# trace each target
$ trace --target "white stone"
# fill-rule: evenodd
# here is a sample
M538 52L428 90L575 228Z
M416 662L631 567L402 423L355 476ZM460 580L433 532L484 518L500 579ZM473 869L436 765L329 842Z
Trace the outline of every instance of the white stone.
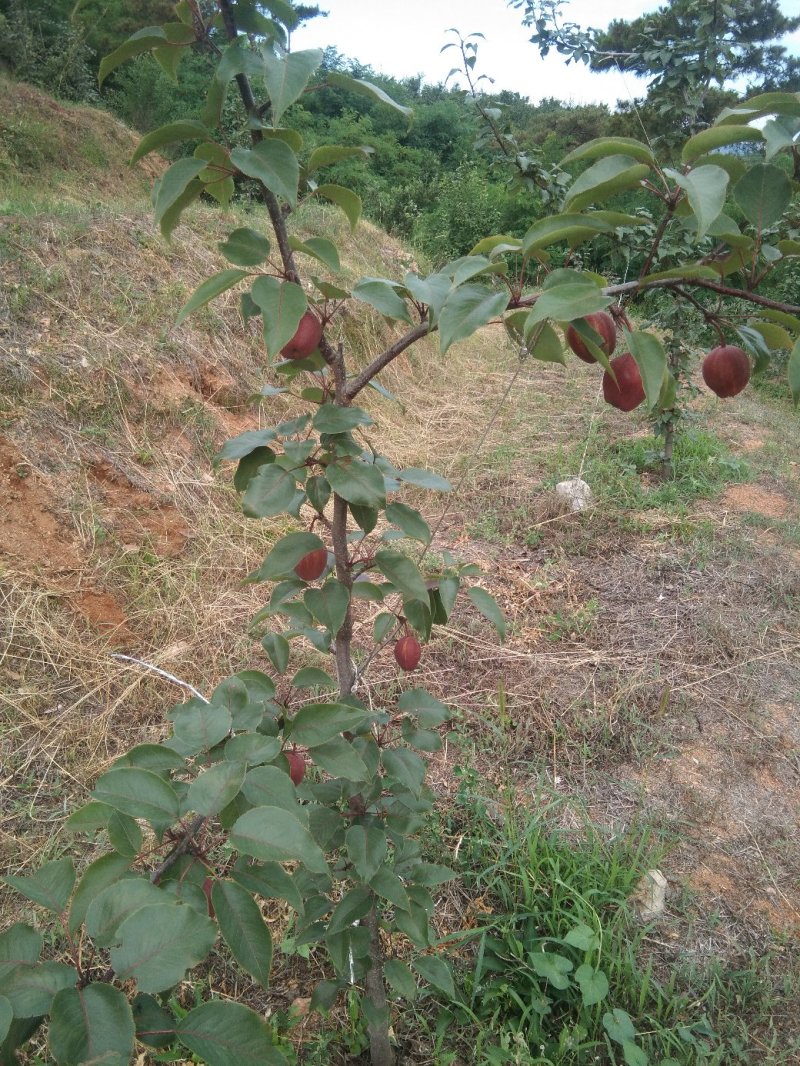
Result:
M589 485L580 478L572 478L556 484L555 491L557 495L563 497L569 502L571 510L575 512L583 510L590 506L593 501L593 494Z
M659 869L651 869L644 874L631 895L629 900L640 919L644 921L650 921L660 916L665 910L668 881Z

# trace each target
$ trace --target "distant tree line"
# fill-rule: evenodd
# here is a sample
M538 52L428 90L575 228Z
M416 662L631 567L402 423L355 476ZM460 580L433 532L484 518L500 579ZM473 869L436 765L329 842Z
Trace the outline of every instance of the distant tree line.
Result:
M292 108L291 121L302 133L308 150L325 143L368 146L372 151L369 167L345 160L328 177L359 192L374 221L437 262L466 253L485 233L519 232L546 211L546 183L511 181L509 167L497 167L497 145L481 134L482 122L474 96L455 86L424 84L420 78L390 79L329 47L318 78L334 69L374 82L415 112L411 124L399 113L345 89L306 93ZM177 86L148 54L117 70L99 93L96 78L99 61L138 28L174 20L173 0L49 0L0 0L0 68L61 98L105 107L142 133L178 119L198 116L214 57L201 50L192 50L182 59ZM674 46L676 37L708 34L707 20L699 25L701 5L685 0L672 0L654 14L627 23L615 21L604 31L581 32L577 26L557 22L560 3L510 0L537 31L533 43L561 49L585 47L584 57L596 70L611 62L652 79L647 98L611 109L601 104L575 106L550 97L533 104L515 92L501 91L490 98L503 127L513 130L515 150L544 172L571 148L593 138L613 135L641 137L643 122L650 137L669 139L678 99L686 112L687 86L672 86L673 106L664 106L671 87L665 81L661 53ZM732 77L747 76L751 89L800 88L800 62L774 41L800 24L781 15L776 0L730 0L717 82L694 86L693 121L703 124L739 96L727 87ZM230 138L237 127L238 98L228 93ZM295 4L300 22L325 14L316 7ZM544 15L550 39L543 45Z

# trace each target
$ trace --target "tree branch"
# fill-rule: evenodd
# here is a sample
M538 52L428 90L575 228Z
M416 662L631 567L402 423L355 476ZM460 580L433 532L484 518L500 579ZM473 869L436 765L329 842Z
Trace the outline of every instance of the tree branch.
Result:
M262 184L262 195L269 214L280 252L286 279L298 284L300 280L290 243L284 215L275 195ZM248 78L244 73L239 73L235 77L242 101L249 116L257 117L258 109ZM230 0L217 0L221 12L227 38L232 42L238 39L238 33ZM255 145L262 141L261 131L254 128L251 132L251 141Z
M409 331L387 349L350 381L346 388L346 394L348 401L352 400L375 376L400 354L422 337L431 332L435 331L438 327L431 327L428 322L424 321Z

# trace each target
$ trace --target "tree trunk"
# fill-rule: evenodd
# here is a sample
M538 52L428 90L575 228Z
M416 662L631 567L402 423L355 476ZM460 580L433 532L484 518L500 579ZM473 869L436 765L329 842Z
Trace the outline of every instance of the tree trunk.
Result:
M383 968L383 956L377 912L374 905L364 922L370 933L370 955L371 963L365 982L367 998L370 1004L368 1031L370 1042L370 1056L372 1066L393 1066L395 1059L389 1039L389 1019L386 999Z

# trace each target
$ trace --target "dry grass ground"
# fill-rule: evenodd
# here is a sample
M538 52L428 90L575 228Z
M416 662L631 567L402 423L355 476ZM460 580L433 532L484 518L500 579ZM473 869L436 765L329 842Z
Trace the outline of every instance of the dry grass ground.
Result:
M462 608L427 649L417 680L460 707L459 735L431 760L432 779L444 805L457 785L456 767L473 766L500 803L533 806L543 784L586 805L594 822L616 832L647 822L664 834L671 903L651 945L661 967L689 958L739 959L748 949L776 952L790 970L800 926L800 517L797 417L787 403L752 390L728 404L701 397L694 404L702 426L748 463L748 474L705 437L685 453L696 479L679 481L676 494L634 459L646 447L644 418L618 415L598 402L598 376L582 364L521 366L497 329L490 328L443 359L427 340L381 376L403 406L369 393L374 442L396 462L434 468L460 487L448 498L417 491L413 501L439 529L433 551L446 546L480 564L510 623L505 645L470 608ZM255 328L244 328L231 293L175 331L170 324L188 293L222 261L213 247L226 222L212 208L196 207L170 247L155 234L146 203L129 184L122 208L110 203L123 171L102 188L68 175L50 184L45 205L23 192L24 178L52 162L5 163L0 238L4 277L0 304L0 866L13 871L68 848L60 825L112 759L133 744L165 734L165 710L182 696L171 683L112 657L116 651L147 660L207 692L230 671L265 665L265 655L245 631L265 592L240 581L260 560L280 527L242 518L227 470L215 471L210 458L227 436L290 414L292 400L251 401L269 377ZM335 212L321 212L312 219L342 244L346 276L401 273L411 260L403 248L367 223L350 239ZM383 321L366 313L339 320L339 336L362 361L382 348L391 334ZM597 497L589 512L565 516L553 503L551 484L582 471ZM376 695L399 683L391 655L382 655L370 676ZM41 101L11 114L12 123L43 122ZM282 1005L304 995L304 970L294 970ZM0 926L16 919L18 903L0 893ZM358 639L367 647L370 620L366 615Z

